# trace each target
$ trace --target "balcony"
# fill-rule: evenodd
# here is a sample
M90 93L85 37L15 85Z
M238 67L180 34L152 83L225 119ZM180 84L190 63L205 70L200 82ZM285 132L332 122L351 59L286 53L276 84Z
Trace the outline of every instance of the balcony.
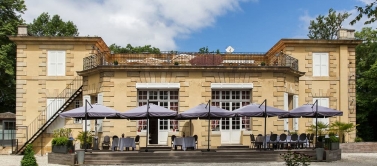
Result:
M107 52L103 53L99 53L88 56L83 59L83 72L89 70L99 67L127 68L154 67L152 66L165 67L170 69L175 67L186 68L193 68L204 67L208 68L213 67L222 67L257 68L263 67L266 68L273 68L280 67L289 68L295 71L298 71L298 60L286 54L266 55L266 53L218 53L220 54L212 53L203 54L196 52L163 52L160 54L150 54L146 53L142 54L111 54Z

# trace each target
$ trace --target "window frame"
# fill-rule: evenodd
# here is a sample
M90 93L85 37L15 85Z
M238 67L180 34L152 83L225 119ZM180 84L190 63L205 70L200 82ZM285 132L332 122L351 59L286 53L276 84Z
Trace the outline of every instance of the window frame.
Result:
M47 76L66 76L66 51L62 50L50 50L48 51L47 52L47 72ZM62 54L64 54L64 57L61 60L65 59L64 60L63 62L59 62L58 60L58 56L63 56ZM55 59L54 63L51 59L54 57L51 57L53 52L58 52L55 55ZM58 73L59 70L58 69L59 63L61 63L62 71L62 73ZM51 65L54 64L55 66Z
M315 52L317 53L312 53L312 76L316 77L320 77L322 76L324 77L329 76L329 53L325 52ZM319 74L315 74L314 70L319 70ZM319 64L316 63L317 60L315 59L319 58ZM328 69L324 69L325 66ZM322 57L325 56L326 56L326 58ZM320 66L317 66L318 65ZM327 73L324 73L325 72Z

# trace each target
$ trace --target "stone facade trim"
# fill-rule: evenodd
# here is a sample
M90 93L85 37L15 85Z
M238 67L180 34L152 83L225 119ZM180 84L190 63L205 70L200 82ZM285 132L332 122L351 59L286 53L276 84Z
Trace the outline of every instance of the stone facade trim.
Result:
M253 89L253 83L211 83L211 89Z

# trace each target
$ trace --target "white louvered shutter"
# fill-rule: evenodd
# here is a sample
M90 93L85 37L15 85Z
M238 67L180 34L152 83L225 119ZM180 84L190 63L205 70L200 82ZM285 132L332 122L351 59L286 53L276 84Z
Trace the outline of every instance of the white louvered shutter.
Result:
M293 129L297 131L298 129L299 131L299 118L293 118ZM293 109L297 108L298 106L299 96L297 95L293 95Z
M317 102L315 101L318 100L318 105L321 106L325 107L329 107L329 98L313 98L313 103ZM326 118L318 116L318 122L322 122L326 124L329 124L329 118ZM313 125L317 124L316 123L316 118L313 118ZM313 106L313 111L316 111L316 105Z
M287 111L288 111L289 107L288 109L288 93L284 93L284 110ZM284 118L284 130L288 130L288 119L286 118Z
M90 95L84 95L83 98L83 107L85 107L86 101L87 100L90 104L91 99ZM90 120L87 120L87 131L91 131L90 124ZM84 117L82 121L83 127L83 131L85 131L85 119ZM91 105L87 104L87 108L91 107L89 106Z
M57 59L57 52L55 51L48 51L48 55L47 60L48 61L47 68L47 75L50 76L56 76L57 72L56 73L57 65L56 63Z
M323 76L329 76L329 57L328 53L322 53L320 56L321 70L320 68L321 72L320 75Z
M320 76L321 74L321 54L319 53L313 53L312 56L313 69L312 70L313 76Z
M56 51L56 57L57 55L56 62L56 75L59 76L65 76L66 59L66 56L65 51Z

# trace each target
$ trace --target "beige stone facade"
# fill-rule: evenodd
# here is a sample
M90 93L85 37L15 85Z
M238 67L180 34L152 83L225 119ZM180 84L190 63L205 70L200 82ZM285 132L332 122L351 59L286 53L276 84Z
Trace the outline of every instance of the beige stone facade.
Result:
M337 120L356 123L355 62L355 48L360 41L351 39L335 40L282 39L263 55L247 55L225 54L221 55L221 64L204 66L192 64L191 57L183 63L175 64L171 61L166 61L172 53L164 53L160 55L142 55L122 54L112 55L104 42L98 37L42 37L19 36L10 38L17 43L17 94L16 113L17 137L21 145L31 138L33 134L37 133L37 138L33 141L34 147L37 152L45 153L51 151L51 134L46 129L39 135L33 125L42 126L47 122L39 119L49 119L47 104L47 99L54 99L67 89L75 79L82 79L82 92L72 100L64 110L66 111L81 105L83 98L90 96L91 103L100 102L106 106L122 112L132 109L139 105L141 91L178 91L178 112L182 112L203 103L213 100L215 91L221 91L221 94L232 94L247 93L250 97L247 103L261 103L267 100L267 105L282 109L289 110L307 103L313 103L313 99L325 99L328 103L328 107L343 111L343 116L330 118L329 123ZM239 127L232 133L227 133L222 130L211 131L210 146L214 148L226 144L233 144L250 145L250 134L264 134L264 118L255 118L250 118L234 120L232 125L242 125L246 128ZM191 127L189 121L179 121L177 126L179 131L167 130L164 137L158 137L160 144L170 145L170 135L199 135L198 144L199 148L207 147L208 133L208 121L201 119L193 119ZM103 119L101 123L100 142L105 135L124 135L133 137L137 135L141 135L140 146L145 146L146 132L137 130L139 121ZM270 116L267 121L267 133L284 133L288 130L303 133L313 122L312 118L289 119L285 120ZM62 50L65 54L64 75L58 76L48 76L50 62L47 58L50 50ZM324 74L328 68L328 76L313 76L313 68L319 61L313 61L313 56L323 55L327 60L320 61L320 65L325 66ZM84 128L82 124L72 119L66 119L63 127L74 128L73 137ZM218 99L218 103L229 103L234 110L241 100L223 100ZM353 142L355 135L354 131L346 137L346 142ZM169 83L175 83L179 88L168 88ZM135 61L135 57L142 57L148 61ZM232 141L228 142L227 135L232 135ZM160 88L148 87L148 84L156 85ZM210 57L206 55L195 54L197 56ZM219 128L226 126L220 122ZM118 64L112 64L116 59ZM157 122L155 127L161 127ZM212 54L212 61L216 60ZM142 84L144 88L137 87Z

